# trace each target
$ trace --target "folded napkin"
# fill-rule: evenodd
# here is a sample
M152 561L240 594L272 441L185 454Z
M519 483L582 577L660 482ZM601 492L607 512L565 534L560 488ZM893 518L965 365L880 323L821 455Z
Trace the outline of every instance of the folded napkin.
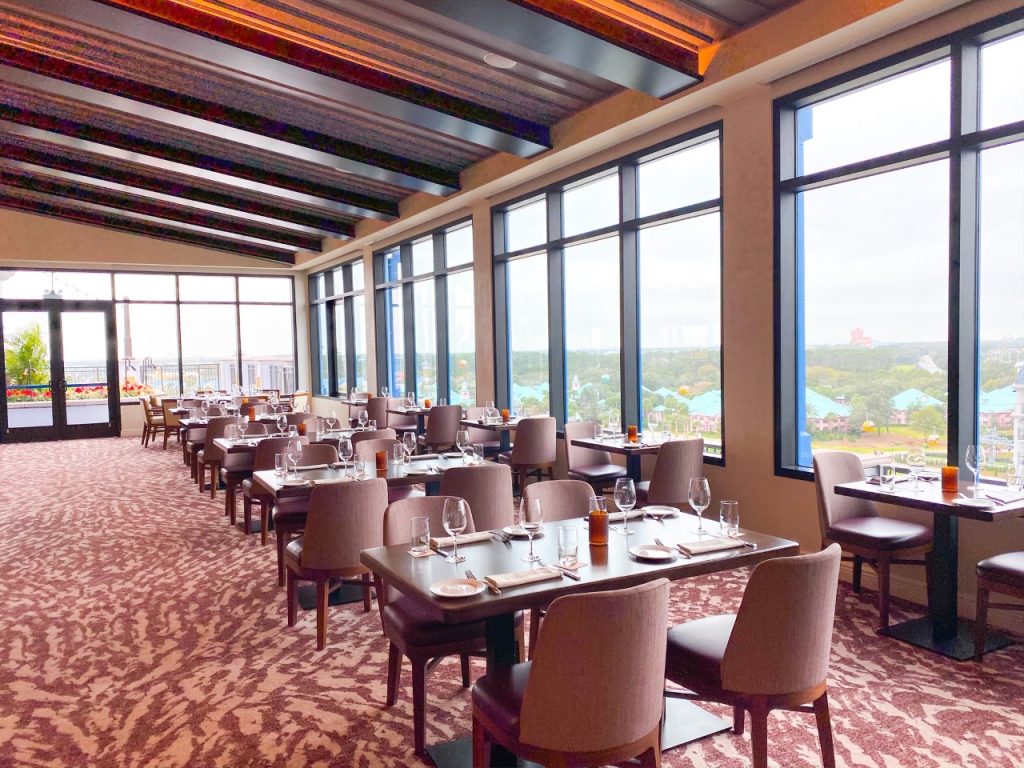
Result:
M987 497L993 500L1005 503L1010 503L1024 500L1024 494L1009 488L997 488L986 488L983 493Z
M562 578L562 574L558 569L548 566L544 566L533 569L509 573L490 575L483 578L486 583L498 589L509 588L542 581Z
M353 478L341 477L336 478L320 479L313 479L311 483L315 486L343 483L351 481Z
M708 537L699 540L680 543L679 548L688 554L695 555L723 550L726 550L745 546L744 542L735 539L727 538Z
M609 512L608 514L609 518L609 522L622 522L625 515L625 519L634 519L643 517L645 513L642 509L634 509L624 513L619 511Z
M429 454L415 455L411 457L410 461L436 460L440 457L435 453L433 454Z
M456 459L463 458L465 454L460 451L456 451L454 452L448 452L442 454L443 458L448 459Z
M327 469L328 465L326 463L322 464L300 465L295 467L296 472L297 471L315 470L322 469Z
M866 483L877 485L881 485L881 477L876 475L871 477L867 479ZM911 476L902 474L896 476L895 482L899 483L904 482L911 480ZM921 479L924 480L923 476Z
M480 542L485 541L493 541L493 536L488 530L460 535L458 541L460 545ZM453 537L431 538L431 544L440 547L448 547L453 545L455 540Z

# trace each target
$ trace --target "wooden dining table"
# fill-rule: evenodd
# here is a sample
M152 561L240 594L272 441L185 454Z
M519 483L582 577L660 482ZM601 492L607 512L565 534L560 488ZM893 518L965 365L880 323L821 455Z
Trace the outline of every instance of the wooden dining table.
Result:
M958 660L967 660L975 655L972 623L959 619L957 613L958 577L958 523L960 518L989 523L994 523L1024 516L1024 500L982 508L962 505L958 500L973 494L964 483L957 492L943 492L939 480L921 483L923 490L914 493L910 488L911 483L898 483L895 491L884 490L878 483L863 481L835 485L837 495L859 498L931 512L933 520L933 540L928 590L929 613L925 617L889 626L880 633ZM989 632L987 636L985 652L1005 647L1013 642L1009 637ZM992 485L993 491L1001 487Z
M413 415L416 419L416 434L420 435L425 433L426 423L426 418L429 414L430 409L420 406L404 406L396 408L388 408L386 413L396 415Z
M645 435L641 435L636 443L629 442L623 435L616 435L607 437L574 439L570 443L574 445L626 456L627 475L636 483L641 481L641 457L645 455L656 455L659 451L660 447L664 440Z
M506 452L510 450L511 446L511 433L517 429L520 419L511 419L507 422L503 422L499 420L488 419L482 420L463 419L459 422L461 427L481 429L496 432L499 436L500 445L499 452Z
M524 570L532 567L521 560L528 547L526 540L514 540L509 547L497 540L463 545L458 549L467 561L453 565L440 556L416 558L409 555L407 544L362 551L361 562L403 593L417 600L430 617L445 624L484 620L486 628L486 656L488 671L516 663L515 620L516 612L546 605L556 598L572 594L626 588L661 578L676 580L754 565L769 558L799 554L797 542L741 529L741 540L751 545L686 558L681 555L668 562L646 562L628 553L634 545L652 543L656 537L669 544L696 539L697 518L681 513L662 522L648 519L631 519L632 535L611 534L609 546L588 547L585 518L547 523L534 541L534 550L547 563L557 563L557 528L561 525L579 525L580 559L588 564L578 570L580 581L563 578L503 589L498 596L487 591L462 599L440 598L431 594L430 586L445 579L462 577L468 567L477 577ZM730 723L687 701L671 698L666 699L666 715L662 735L663 750L730 728ZM442 768L471 765L471 745L469 737L427 748L435 764ZM492 748L492 765L533 765L515 762L504 749ZM666 627L651 627L652 632L666 632Z

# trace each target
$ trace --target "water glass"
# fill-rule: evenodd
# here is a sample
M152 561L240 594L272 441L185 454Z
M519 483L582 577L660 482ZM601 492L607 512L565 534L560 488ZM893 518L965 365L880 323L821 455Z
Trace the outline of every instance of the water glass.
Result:
M483 444L472 444L472 464L483 464L485 453Z
M599 440L602 436L602 425L598 422L594 422L592 436L595 440Z
M238 425L231 424L226 426L225 431L225 439L232 441L237 440L239 436L239 429Z
M283 453L276 453L274 457L275 461L274 467L276 476L279 478L283 478L287 470L287 459L286 454L282 452Z
M390 456L391 464L397 467L404 464L406 456L405 448L402 443L396 442L390 446Z
M445 398L438 398L436 404L436 405L441 406L447 406L447 399Z
M429 550L430 535L429 518L425 517L413 517L410 522L410 536L411 550L413 553L420 554Z
M367 419L367 429L373 431L377 429L377 421L374 419Z
M894 493L897 476L897 472L895 458L891 456L879 466L879 480L881 488L890 493Z
M705 532L703 525L702 515L704 511L710 504L710 490L708 480L703 477L693 477L689 479L688 494L688 500L689 504L698 517L698 526L697 533L703 535Z
M571 525L564 525L558 527L557 531L558 535L558 552L559 562L563 567L572 568L576 567L578 560L578 530L577 526Z
M722 500L720 503L720 528L722 535L735 538L739 535L739 502L735 500Z

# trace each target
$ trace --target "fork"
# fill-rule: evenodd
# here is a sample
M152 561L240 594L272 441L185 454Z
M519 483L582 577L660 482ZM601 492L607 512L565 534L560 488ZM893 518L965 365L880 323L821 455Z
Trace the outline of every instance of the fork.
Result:
M643 513L643 518L649 518L654 520L663 526L665 525L664 520L659 516L657 516L644 510Z
M501 595L501 590L485 580L483 582L493 594L497 595ZM467 568L465 570L465 574L468 579L475 581L480 581L476 577L472 570Z
M538 565L542 567L546 567L555 569L564 576L576 581L580 581L582 577L580 574L556 564L549 564L542 561L538 561Z
M666 547L670 549L676 549L680 555L686 559L692 559L693 556L682 549L680 545L670 546L663 543L659 538L655 538L654 540L657 545L660 546Z
M507 534L502 531L493 530L489 532L491 535L506 545L507 547L511 548L511 537Z

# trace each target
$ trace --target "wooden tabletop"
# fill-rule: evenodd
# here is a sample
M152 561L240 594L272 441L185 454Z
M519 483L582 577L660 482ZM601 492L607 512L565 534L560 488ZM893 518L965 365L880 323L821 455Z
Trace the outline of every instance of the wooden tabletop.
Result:
M835 492L840 495L867 499L881 503L887 503L931 512L948 514L958 517L987 522L991 522L1024 516L1024 500L1003 504L994 503L991 507L983 508L958 505L953 502L957 499L962 499L961 494L971 497L974 492L968 489L969 483L962 483L959 492L943 492L939 481L922 481L920 485L923 489L919 494L908 490L913 485L912 481L897 483L895 493L884 490L876 483L862 481L835 485ZM1007 492L1005 486L991 485L992 492Z
M621 436L614 437L573 439L570 444L577 446L626 455L633 454L656 454L665 441L648 437L642 437L637 443L631 443Z
M469 427L499 432L515 430L519 423L519 419L511 419L507 422L490 422L466 419L460 420L460 426L465 427Z
M390 486L401 486L428 483L438 483L444 471L450 468L464 465L462 458L446 458L441 456L428 458L415 458L407 465L410 469L390 464L384 474L374 475L384 478ZM272 470L254 472L254 480L268 493L278 498L308 496L317 481L340 481L346 476L339 463L335 468L303 470L297 474L309 483L301 485L284 485Z
M360 559L365 566L384 577L401 592L419 599L437 621L452 623L484 619L544 604L562 595L629 587L663 577L673 580L752 565L770 558L799 554L797 542L744 530L742 540L757 545L685 558L681 555L666 563L640 561L627 552L630 547L653 543L656 536L668 544L693 540L697 522L695 516L680 514L662 523L648 519L632 519L629 526L637 532L627 537L611 532L609 546L589 547L584 518L548 523L543 526L544 535L534 539L534 550L546 564L557 562L557 529L561 524L578 527L580 559L590 564L577 571L583 577L579 582L563 578L503 589L500 596L487 591L472 597L457 599L435 597L429 590L430 585L449 578L461 578L469 567L479 579L495 574L526 570L532 567L520 558L528 549L528 540L515 539L510 548L496 540L459 546L467 562L452 565L439 555L415 558L408 554L408 545L377 548L362 551ZM717 524L711 523L710 529L717 534ZM444 532L432 532L436 537Z

